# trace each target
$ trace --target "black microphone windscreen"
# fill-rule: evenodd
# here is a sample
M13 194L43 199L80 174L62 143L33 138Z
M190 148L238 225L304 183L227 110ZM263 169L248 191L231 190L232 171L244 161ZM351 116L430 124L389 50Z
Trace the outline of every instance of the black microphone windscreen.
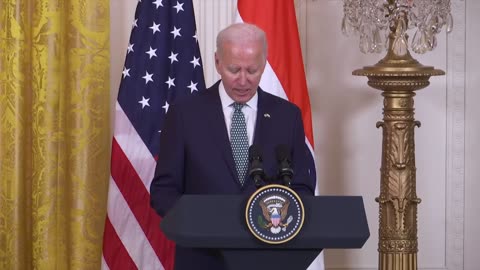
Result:
M249 149L249 159L256 158L261 158L262 155L260 147L258 145L252 144Z
M281 144L277 146L275 151L276 153L276 157L278 161L282 161L286 159L289 160L290 158L290 150L288 146L284 144Z

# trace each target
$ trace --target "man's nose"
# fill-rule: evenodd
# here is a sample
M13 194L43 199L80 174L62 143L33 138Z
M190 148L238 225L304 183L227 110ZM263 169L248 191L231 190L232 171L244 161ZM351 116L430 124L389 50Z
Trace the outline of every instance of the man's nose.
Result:
M245 85L247 81L247 74L246 76L245 72L240 72L239 78L239 82L241 85Z

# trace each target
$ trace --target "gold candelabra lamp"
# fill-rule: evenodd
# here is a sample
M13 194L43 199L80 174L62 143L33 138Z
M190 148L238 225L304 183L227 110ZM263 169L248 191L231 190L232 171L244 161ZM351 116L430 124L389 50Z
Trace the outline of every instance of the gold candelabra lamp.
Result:
M383 129L380 195L375 199L379 204L379 241L378 245L379 259L378 268L384 270L416 270L418 249L417 232L417 205L421 202L416 193L416 174L414 128L421 125L414 117L414 91L427 87L431 76L445 75L444 71L422 65L410 55L409 48L420 54L433 50L437 43L437 35L445 25L448 33L451 31L453 22L450 10L450 0L344 0L344 17L342 21L342 32L347 35L356 34L360 36L359 48L364 53L379 53L386 50L386 56L376 64L353 71L352 75L367 76L369 86L382 91L383 101L383 120L376 124ZM408 42L408 31L415 31L412 41Z

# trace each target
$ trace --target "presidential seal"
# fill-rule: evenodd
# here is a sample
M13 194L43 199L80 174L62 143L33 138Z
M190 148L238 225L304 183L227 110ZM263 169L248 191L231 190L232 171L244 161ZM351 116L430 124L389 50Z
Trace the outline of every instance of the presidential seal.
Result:
M294 238L298 233L302 227L304 220L304 206L299 196L291 189L281 185L268 185L258 189L249 199L246 206L246 222L250 231L255 237L264 242L271 244L279 244L284 243Z

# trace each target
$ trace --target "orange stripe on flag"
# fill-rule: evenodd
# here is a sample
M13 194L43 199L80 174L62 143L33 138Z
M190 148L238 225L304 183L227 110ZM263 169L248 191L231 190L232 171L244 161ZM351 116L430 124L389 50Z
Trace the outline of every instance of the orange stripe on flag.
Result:
M314 157L313 148L314 144L312 122L311 108L302 57L300 42L295 12L294 0L237 0L239 21L255 24L261 28L266 32L268 43L268 65L260 83L267 91L287 99L298 106L301 110L307 143L311 154L312 162L310 165L314 169ZM324 270L323 251L312 263L308 269L311 270Z
M313 138L312 119L311 110L302 57L297 24L293 0L266 0L256 1L244 0L238 0L238 10L244 22L252 23L263 29L266 33L268 41L268 60L280 82L289 100L298 106L301 110L306 135L313 149L314 142Z

